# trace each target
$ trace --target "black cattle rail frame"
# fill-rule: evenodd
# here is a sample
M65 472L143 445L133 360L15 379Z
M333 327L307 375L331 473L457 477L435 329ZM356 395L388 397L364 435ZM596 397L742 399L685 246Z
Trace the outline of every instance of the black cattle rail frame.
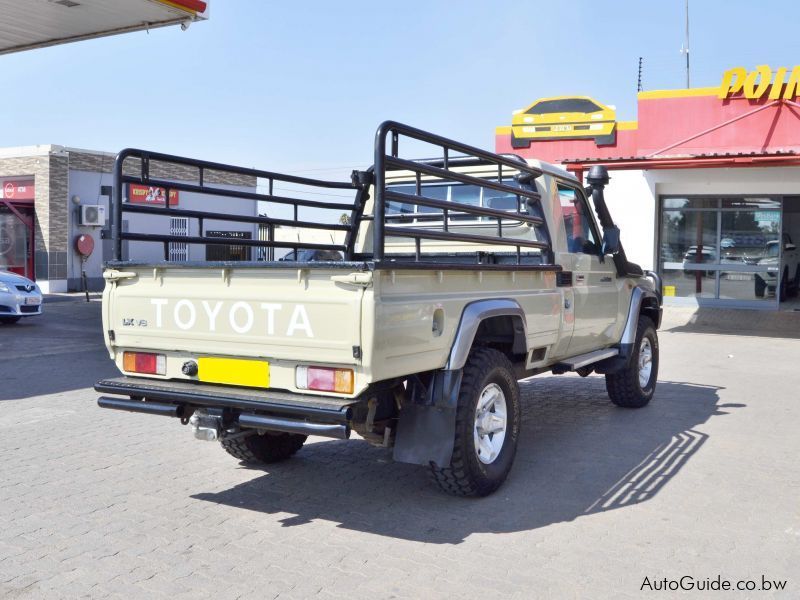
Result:
M498 155L396 122L388 121L381 124L376 133L374 166L366 171L354 171L350 182L320 180L135 149L126 149L118 154L114 168L114 191L112 217L114 261L123 261L123 240L162 243L164 248L164 260L168 261L170 243L256 247L268 249L267 260L273 260L275 247L298 250L336 250L342 253L345 261L371 262L376 266L389 262L385 255L386 237L414 239L414 259L395 257L391 262L398 260L420 263L422 256L421 240L436 240L484 246L507 246L516 251L515 265L522 265L522 248L538 250L542 264L527 267L553 267L553 255L545 220L524 208L540 203L540 196L532 184L542 171L513 156ZM187 209L169 205L172 190L293 206L293 219L242 215ZM498 191L517 198L517 211L509 211L430 198L424 195L423 176L426 183L453 183L471 185ZM170 235L122 230L123 213L138 213L197 219L199 236ZM265 229L267 239L247 239L204 235L205 220L258 224ZM315 188L314 193L323 193L327 190L347 190L353 192L353 203L311 200L274 194L275 182L293 184ZM343 244L328 244L275 240L275 229L282 227L345 232ZM207 183L209 172L251 177L267 181L268 194L221 188ZM128 183L164 189L165 204L160 206L123 202L123 188ZM441 158L418 161L399 158L399 141L402 136L441 148ZM151 176L151 163L180 165L197 171L196 182L166 180ZM451 223L454 214L462 218L466 215L496 221L496 236L465 233L460 225ZM300 220L298 213L300 207L350 212L349 224ZM527 224L544 228L546 241L503 236L503 221ZM408 172L409 180L402 185L416 184L415 194L400 193L387 186L387 172ZM372 221L373 250L371 255L356 252L356 239L362 225ZM442 211L396 215L387 214L387 204L393 201ZM472 165L489 166L493 175L478 177L453 169ZM410 219L420 222L436 221L440 228L420 227L395 222ZM364 214L372 184L375 198L373 215ZM127 159L139 159L138 170L124 164ZM447 256L437 256L436 265L448 264ZM513 174L520 186L503 183ZM476 253L478 263L482 253L479 249Z

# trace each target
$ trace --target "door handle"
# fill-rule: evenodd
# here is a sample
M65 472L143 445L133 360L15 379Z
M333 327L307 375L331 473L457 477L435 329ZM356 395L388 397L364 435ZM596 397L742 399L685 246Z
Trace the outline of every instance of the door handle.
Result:
M584 282L585 280L585 275L581 274L577 274L575 277L576 281L579 282Z
M599 280L603 283L611 283L612 281L612 277L608 276L604 276Z
M130 279L138 277L138 273L134 272L129 272L113 270L108 270L103 272L103 278L108 281L114 282L125 279Z

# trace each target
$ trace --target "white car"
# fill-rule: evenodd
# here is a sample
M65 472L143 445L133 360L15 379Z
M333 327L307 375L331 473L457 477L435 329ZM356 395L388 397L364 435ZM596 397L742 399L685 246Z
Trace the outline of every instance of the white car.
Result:
M42 313L43 297L40 289L34 282L27 278L8 271L0 270L0 324L8 324L15 323L23 317L38 315Z
M764 256L755 262L759 265L767 265L767 272L755 274L755 297L764 297L767 292L777 292L780 302L785 301L788 295L797 294L800 287L800 254L788 234L782 234L783 250L781 255L779 242L776 240L770 241L765 245ZM780 287L778 288L778 275L780 271Z

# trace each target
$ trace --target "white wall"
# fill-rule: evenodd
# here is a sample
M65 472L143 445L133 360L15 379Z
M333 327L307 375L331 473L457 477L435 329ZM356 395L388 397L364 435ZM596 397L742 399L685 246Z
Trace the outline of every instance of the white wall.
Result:
M103 243L99 236L101 228L80 226L79 213L80 207L72 202L72 197L78 196L82 205L86 206L97 205L105 206L107 218L109 214L107 197L100 196L100 188L104 185L112 185L112 175L106 173L75 171L69 170L68 192L69 235L68 244L67 275L69 279L76 279L81 277L81 262L80 255L74 250L74 243L75 237L82 234L91 236L94 241L94 251L86 262L87 277L100 277L102 273L103 251Z
M621 238L628 260L639 265L645 269L652 270L655 262L655 241L656 205L653 184L643 171L610 171L610 182L605 190L605 199L614 222L621 229Z
M661 195L686 194L702 195L707 194L760 195L800 195L800 167L770 167L768 168L728 168L665 170L653 170L648 172L647 177L656 187L656 193Z

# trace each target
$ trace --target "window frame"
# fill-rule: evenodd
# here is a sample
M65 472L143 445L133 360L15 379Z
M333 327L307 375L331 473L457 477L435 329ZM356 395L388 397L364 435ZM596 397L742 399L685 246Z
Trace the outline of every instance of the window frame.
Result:
M662 249L663 243L663 227L665 213L704 213L717 215L716 242L714 246L720 261L716 263L689 263L682 267L687 271L714 271L714 280L713 296L709 297L690 297L676 296L676 302L680 305L698 305L712 307L744 308L762 310L776 310L780 308L777 295L769 300L755 300L728 298L721 298L722 274L740 272L748 273L766 271L766 267L759 268L758 265L744 264L730 264L721 262L721 249L723 223L722 214L745 211L760 212L776 211L779 215L779 229L782 235L784 223L785 200L789 194L752 193L736 194L713 193L699 194L658 194L656 201L654 264L656 272L664 278L664 273ZM724 200L759 198L776 202L776 206L757 208L724 206ZM665 207L665 201L673 199L708 199L714 201L713 206L695 207ZM779 261L782 260L782 245L779 244Z
M596 240L596 253L577 252L573 252L567 249L567 253L572 254L581 254L600 257L604 256L602 250L602 237L599 233L601 229L595 220L595 216L593 208L589 203L584 191L581 187L562 179L556 179L556 193L559 194L558 185L575 191L578 202L582 204L586 210L586 213L590 229ZM559 198L559 207L561 210L561 225L564 229L566 236L566 223L564 219L563 209Z
M387 216L398 217L406 217L408 221L397 221L396 226L410 225L434 227L443 224L444 220L424 219L418 219L414 215L426 214L420 211L412 213L389 212L387 209ZM455 218L450 216L449 225L480 227L485 227L489 225L496 225L496 221L487 217L476 216L472 218ZM452 188L468 185L461 183L441 183L437 181L422 181L421 186L421 195L425 196L424 191L426 187L443 187L448 188L446 202L455 204L452 199ZM503 219L504 226L515 226L522 223L514 216L528 213L520 212L519 204L516 209L504 211L509 215L508 219ZM474 185L480 189L478 207L485 208L492 208L485 205L485 194L490 188ZM393 182L387 184L387 189L395 188L401 186L415 188L415 182ZM513 180L513 175L503 178L504 182L512 185L505 180ZM489 181L498 181L494 178L485 178ZM426 208L418 205L417 209ZM515 181L513 185L518 185ZM428 214L437 214L433 212Z

